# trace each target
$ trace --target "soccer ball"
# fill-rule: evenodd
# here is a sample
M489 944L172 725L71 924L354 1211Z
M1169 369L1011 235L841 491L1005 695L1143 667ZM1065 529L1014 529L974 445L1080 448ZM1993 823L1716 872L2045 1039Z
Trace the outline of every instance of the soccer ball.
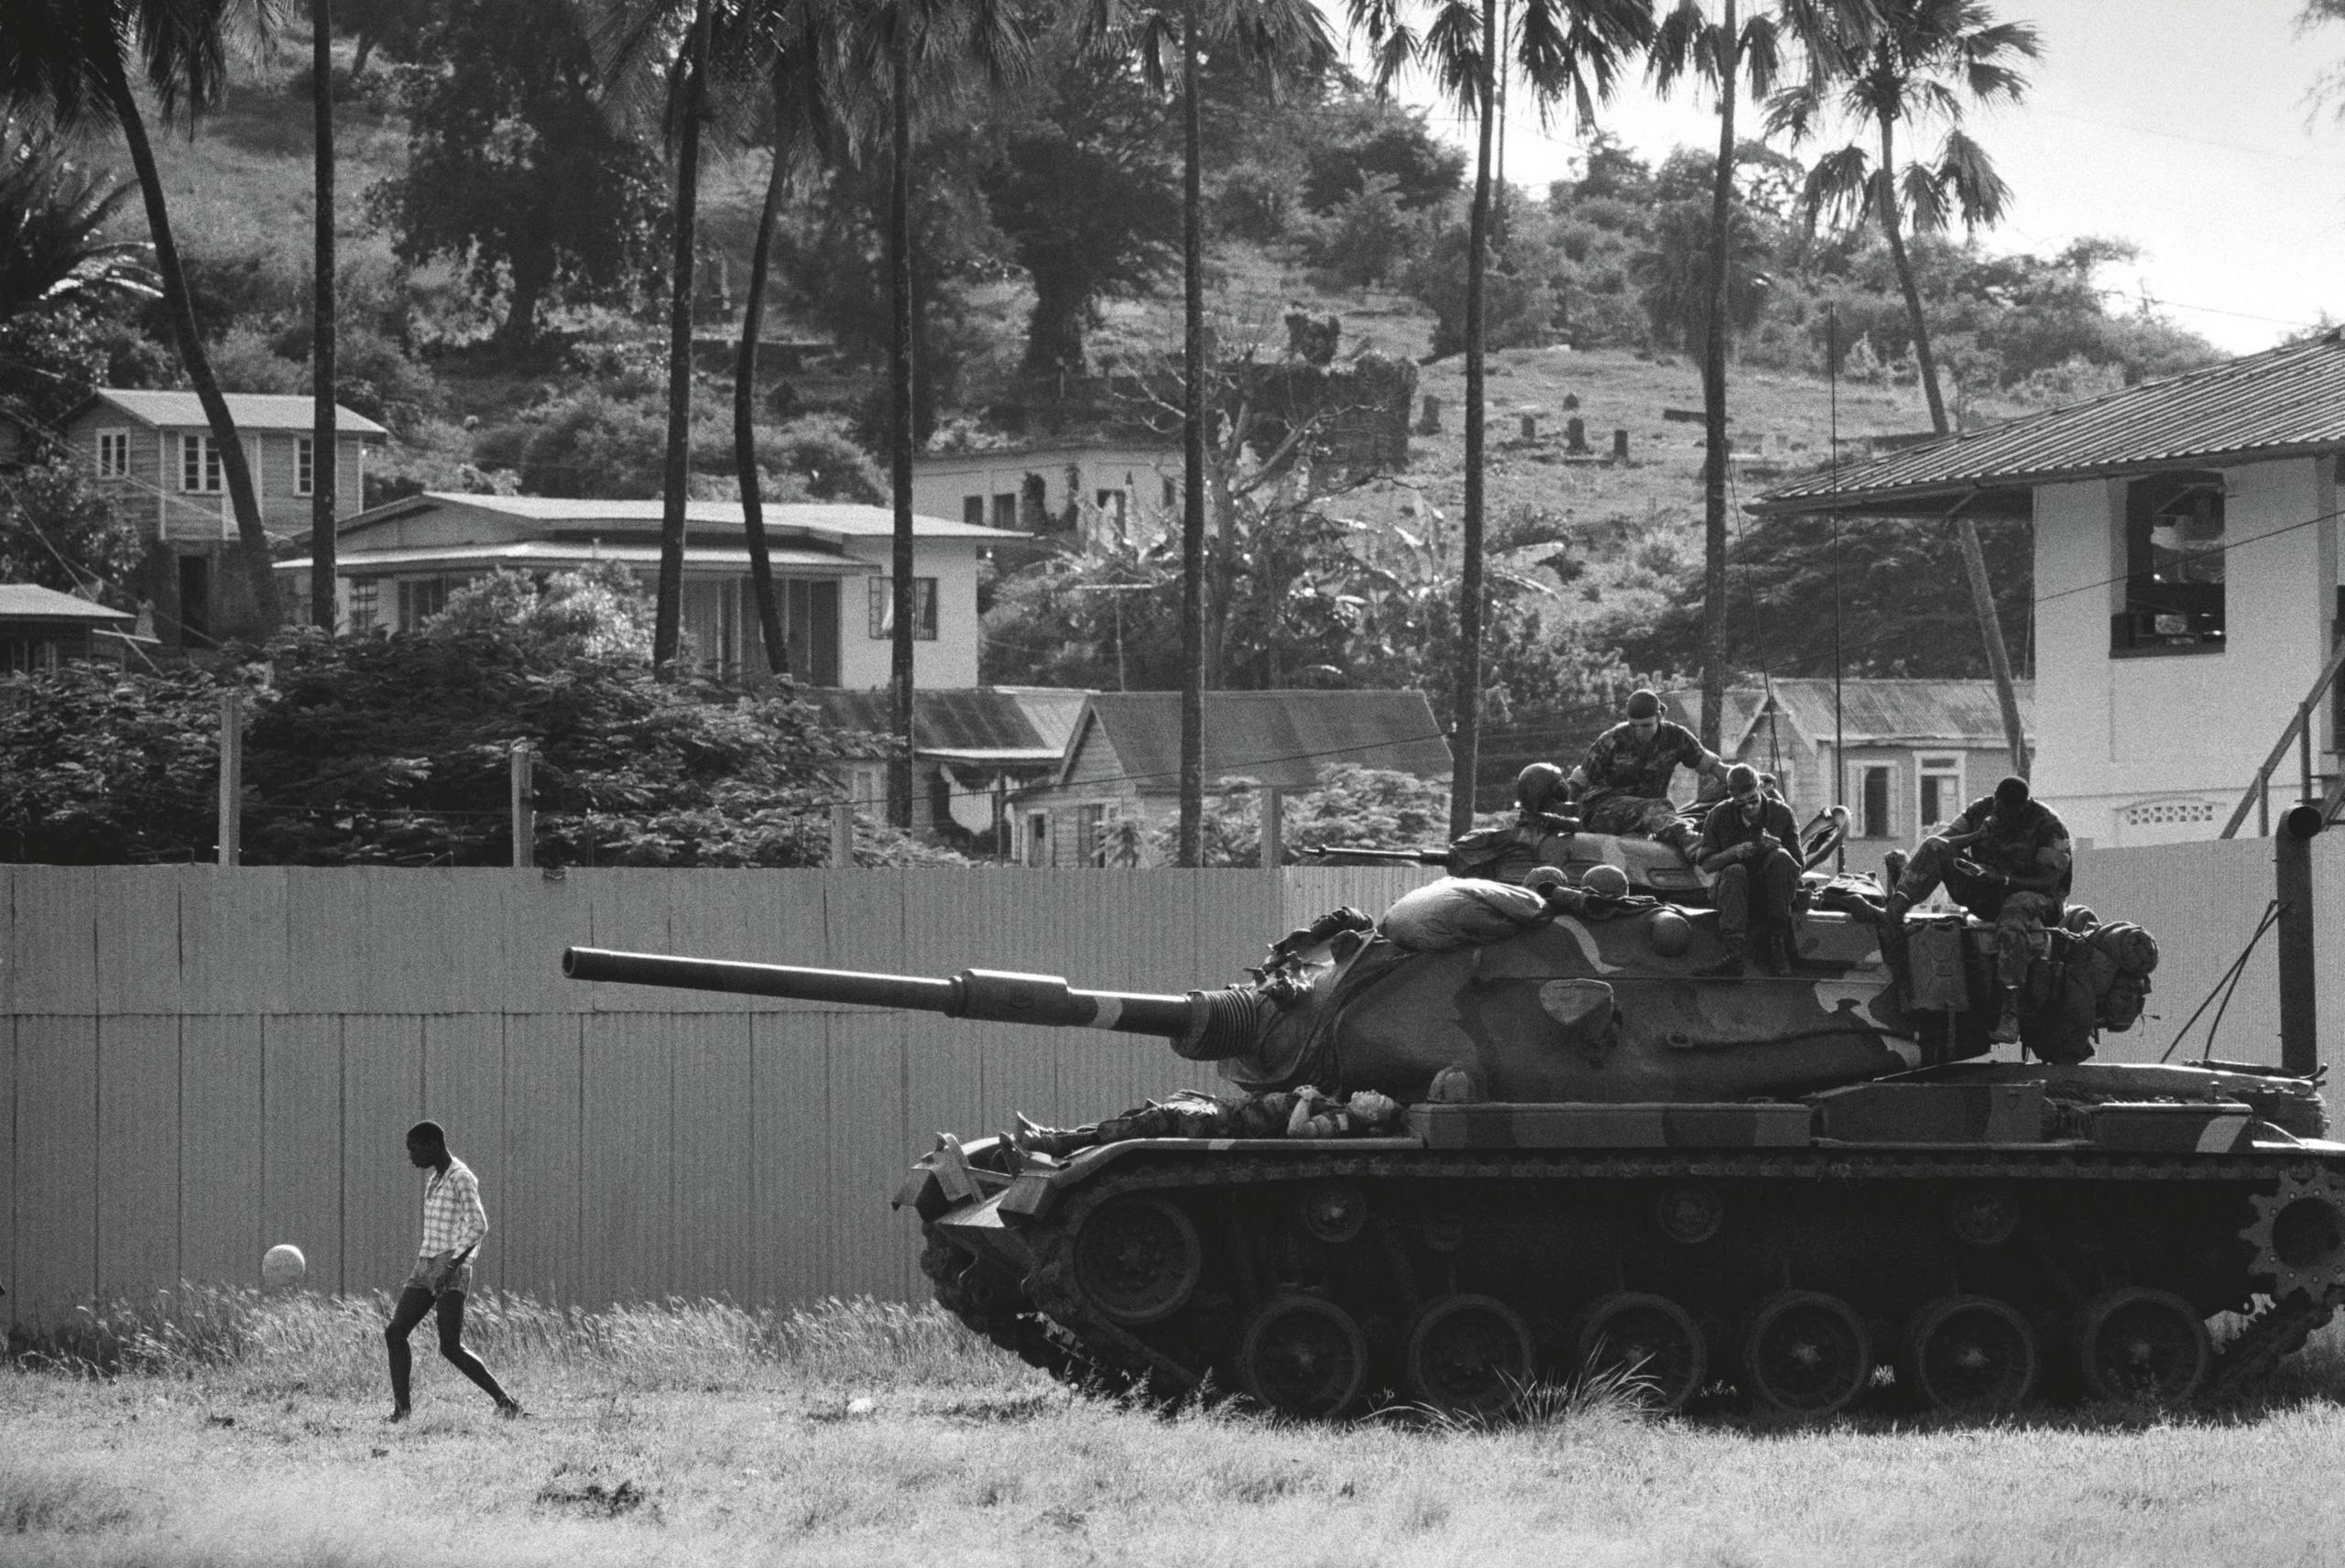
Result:
M279 1244L268 1249L264 1258L261 1269L264 1287L270 1289L284 1289L299 1285L306 1274L306 1258L299 1247L289 1244Z

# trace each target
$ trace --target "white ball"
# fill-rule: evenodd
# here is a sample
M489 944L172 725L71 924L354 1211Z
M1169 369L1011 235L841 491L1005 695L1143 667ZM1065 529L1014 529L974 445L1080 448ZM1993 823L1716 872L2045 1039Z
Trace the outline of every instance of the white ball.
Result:
M279 1244L268 1249L262 1263L262 1278L265 1288L282 1289L299 1285L306 1274L306 1258L299 1247L289 1244Z

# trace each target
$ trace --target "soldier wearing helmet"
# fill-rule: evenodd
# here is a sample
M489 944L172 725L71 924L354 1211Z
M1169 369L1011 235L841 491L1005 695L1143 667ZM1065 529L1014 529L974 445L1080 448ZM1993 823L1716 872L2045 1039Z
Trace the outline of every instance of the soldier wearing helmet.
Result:
M1768 974L1785 974L1793 957L1791 915L1801 867L1792 850L1797 833L1788 807L1764 790L1760 775L1749 765L1736 764L1727 773L1729 798L1712 808L1704 822L1696 858L1698 868L1717 877L1712 890L1727 955L1718 971L1739 975L1754 953Z
M1724 785L1725 766L1718 755L1705 747L1691 731L1661 716L1659 697L1650 689L1639 689L1629 698L1624 721L1600 734L1568 782L1576 793L1584 825L1590 832L1644 835L1670 843L1691 860L1695 850L1695 830L1680 818L1668 791L1678 766L1692 769L1704 783Z
M2024 981L2029 959L2044 942L2044 931L2060 922L2073 879L2072 845L2061 818L2033 798L2026 780L2012 775L1919 846L1889 898L1884 918L1893 925L1942 883L1955 902L1997 927L2001 1012L1991 1039L2006 1043L2018 1040L2018 988Z

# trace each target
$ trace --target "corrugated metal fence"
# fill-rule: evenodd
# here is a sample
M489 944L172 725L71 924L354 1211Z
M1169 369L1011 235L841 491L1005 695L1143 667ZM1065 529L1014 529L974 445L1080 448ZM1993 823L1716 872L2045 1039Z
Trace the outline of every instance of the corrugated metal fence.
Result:
M943 975L971 965L1060 973L1089 987L1176 991L1233 979L1271 937L1336 902L1378 909L1426 874L1375 871L1267 873L579 871L555 881L529 871L0 866L0 1310L12 1322L53 1316L81 1300L186 1279L253 1282L265 1247L290 1240L309 1256L311 1284L335 1290L398 1284L416 1241L419 1177L404 1161L404 1127L431 1115L482 1178L494 1229L480 1260L481 1283L590 1303L675 1293L785 1301L845 1292L917 1295L916 1226L886 1207L904 1167L941 1130L995 1131L1021 1110L1043 1122L1081 1122L1213 1075L1146 1040L562 980L557 954L568 944Z
M1376 911L1427 874L1403 871L573 872L563 880L509 871L0 866L0 1277L9 1322L50 1318L81 1300L185 1279L251 1282L268 1244L300 1244L316 1286L346 1290L398 1283L414 1247L419 1179L403 1160L403 1128L428 1114L481 1175L495 1228L481 1259L482 1283L586 1303L680 1293L789 1302L836 1292L917 1297L916 1226L885 1206L906 1163L943 1130L998 1130L1020 1110L1043 1122L1079 1123L1212 1075L1148 1040L561 980L556 955L568 943L932 975L973 965L1055 973L1093 987L1172 991L1229 980L1276 934L1341 902ZM2244 841L2087 854L2078 895L2106 915L2150 924L2165 950L2154 1022L2105 1053L2153 1058L2253 929L2272 888L2267 844ZM2345 842L2318 844L2326 1040L2345 1048ZM2276 1011L2268 939L2222 1026L2224 1055L2274 1059Z

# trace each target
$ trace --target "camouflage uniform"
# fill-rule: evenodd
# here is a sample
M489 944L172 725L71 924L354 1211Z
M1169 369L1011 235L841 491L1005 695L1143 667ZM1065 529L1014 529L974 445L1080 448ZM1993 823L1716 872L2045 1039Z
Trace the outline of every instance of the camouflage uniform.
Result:
M2031 800L2011 822L1997 818L1992 794L1973 802L1939 834L1924 841L1893 891L1908 905L1922 902L1941 882L1958 904L1998 928L1998 982L2008 988L2023 984L2040 933L2061 921L2065 898L2074 881L2069 833L2057 814ZM2033 878L2056 874L2054 892L2008 889L1996 877ZM1987 874L1981 877L1958 869L1958 860L1972 861ZM1978 834L1967 844L1956 845L1953 837Z
M1664 718L1650 739L1640 741L1631 723L1620 723L1602 733L1590 746L1582 768L1588 784L1578 803L1583 825L1589 832L1648 836L1686 845L1692 831L1680 821L1677 808L1668 798L1669 784L1678 765L1698 770L1706 752L1698 738L1686 728Z
M1787 847L1798 841L1789 807L1772 796L1763 799L1756 820L1745 820L1740 804L1730 798L1713 807L1706 817L1695 859L1696 866L1739 844L1755 844L1762 832L1773 836L1777 846L1762 855L1750 855L1719 869L1712 889L1713 902L1718 910L1720 935L1731 945L1744 942L1754 925L1770 939L1787 934L1793 899L1799 883L1800 865Z

